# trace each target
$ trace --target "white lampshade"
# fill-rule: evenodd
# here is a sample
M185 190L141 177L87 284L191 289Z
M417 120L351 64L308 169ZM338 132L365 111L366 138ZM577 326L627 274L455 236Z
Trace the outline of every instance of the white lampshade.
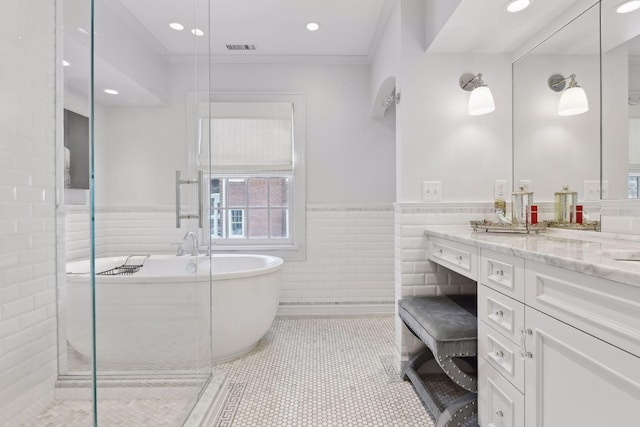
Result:
M481 86L474 89L471 93L469 98L468 109L468 114L472 116L487 114L493 112L495 109L495 105L494 100L492 94L490 90L487 86Z
M563 116L569 116L581 114L586 112L589 110L587 97L584 89L578 86L570 87L563 92L558 105L558 115Z

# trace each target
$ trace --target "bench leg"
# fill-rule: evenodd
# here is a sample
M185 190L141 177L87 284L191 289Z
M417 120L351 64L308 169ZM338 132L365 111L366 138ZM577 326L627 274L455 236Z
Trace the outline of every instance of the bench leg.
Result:
M435 358L432 352L429 348L424 348L424 349L413 355L408 361L404 369L402 370L401 377L403 380L407 380L407 372L409 369L413 369L417 371L420 367L430 360Z
M470 392L456 400L448 406L445 409L438 418L436 427L450 427L463 425L466 420L478 412L477 403L477 394Z
M424 403L427 408L433 415L438 420L442 412L441 408L436 401L417 371L424 363L434 358L433 354L430 349L426 348L414 355L408 362L401 374L402 378L411 381L418 395Z
M472 376L460 370L453 358L449 356L438 356L437 361L440 366L449 378L450 378L457 384L464 389L470 392L477 392L477 376Z

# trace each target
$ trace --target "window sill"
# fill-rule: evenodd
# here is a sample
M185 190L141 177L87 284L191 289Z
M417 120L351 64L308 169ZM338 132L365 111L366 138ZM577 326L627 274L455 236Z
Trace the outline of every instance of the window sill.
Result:
M213 253L247 253L277 256L287 261L296 261L305 260L306 256L306 251L299 246L295 245L221 245L212 243L211 248Z

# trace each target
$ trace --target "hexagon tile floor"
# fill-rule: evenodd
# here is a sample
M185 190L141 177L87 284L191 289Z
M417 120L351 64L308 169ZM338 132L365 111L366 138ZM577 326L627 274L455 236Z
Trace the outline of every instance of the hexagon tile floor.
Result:
M243 357L214 366L227 372L230 385L230 392L216 421L216 427L320 427L329 426L352 427L389 427L434 426L433 420L417 396L411 384L400 379L393 363L394 345L394 317L390 315L346 316L284 316L276 318L271 329L252 352ZM177 417L189 408L189 401L174 400L120 400L113 402L102 402L100 426L153 427L178 425ZM90 401L57 401L27 426L91 426ZM441 381L435 386L444 390L444 396L455 397L456 390L447 390L448 382ZM477 426L475 419L467 422L465 426Z
M394 351L394 317L389 315L375 316L288 316L278 317L258 348L245 357L215 366L228 372L231 385L230 393L217 422L216 427L354 426L433 426L434 422L418 398L411 384L400 379L394 369L391 356Z

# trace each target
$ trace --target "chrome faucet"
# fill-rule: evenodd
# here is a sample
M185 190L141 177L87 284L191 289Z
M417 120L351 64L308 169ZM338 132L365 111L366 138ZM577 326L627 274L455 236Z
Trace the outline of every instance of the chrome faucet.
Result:
M183 240L188 240L186 239L191 238L192 242L192 247L191 256L195 256L199 255L199 244L197 236L193 231L188 231L183 238Z

